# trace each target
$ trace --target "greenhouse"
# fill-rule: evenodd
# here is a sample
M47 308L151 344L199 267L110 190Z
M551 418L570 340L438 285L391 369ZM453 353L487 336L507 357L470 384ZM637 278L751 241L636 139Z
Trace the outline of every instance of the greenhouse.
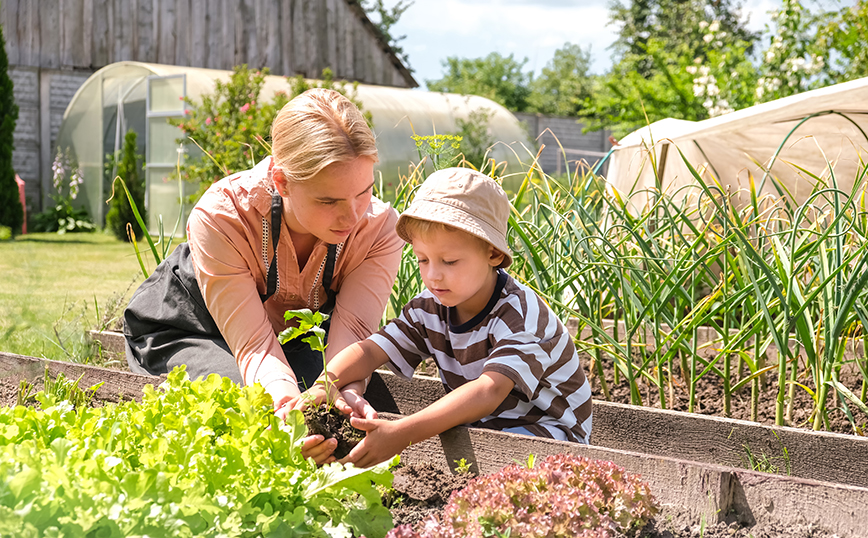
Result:
M830 163L838 188L849 194L861 168L860 163L868 146L868 77L776 100L698 122L667 118L633 132L622 139L611 156L608 178L609 184L624 195L658 186L672 193L695 181L685 161L695 168L706 184L710 184L712 176L733 192L748 188L752 177L758 193L777 196L787 193L800 206L814 190L815 176L831 187ZM642 195L631 200L641 205Z
M184 115L184 97L200 102L200 97L213 91L217 80L229 81L230 71L130 62L119 62L100 69L83 84L67 107L57 140L58 148L71 150L83 174L82 199L95 222L102 223L107 209L106 201L111 194L110 174L105 171L106 158L121 147L125 131L133 128L139 135L139 152L145 156L146 198L149 228L155 230L161 217L168 231L178 217L182 198L197 191L199 185L180 183L174 173L181 153L177 141L182 136L180 128L170 125L167 120ZM377 167L386 182L398 180L400 170L406 173L410 161L418 162L418 153L412 135L449 134L458 130L456 120L469 118L471 112L487 109L489 128L494 139L501 142L492 148L491 157L517 165L519 155L524 158L533 145L519 121L505 108L485 98L360 84L355 96L372 115L378 144L380 161ZM290 90L287 78L280 76L268 76L260 98L270 100L276 92Z

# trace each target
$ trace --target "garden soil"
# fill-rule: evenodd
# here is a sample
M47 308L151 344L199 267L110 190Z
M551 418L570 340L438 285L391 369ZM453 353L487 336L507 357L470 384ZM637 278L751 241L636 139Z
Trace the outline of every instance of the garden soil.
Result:
M723 417L724 390L721 380L711 373L699 379L696 389L696 402L694 410L698 414ZM766 425L775 425L775 405L777 396L776 373L772 373L763 386L761 382L756 422ZM812 428L811 412L814 406L811 397L803 388L797 387L794 392L792 419L788 426L808 429ZM831 394L826 404L829 411L829 427L825 431L847 434L856 433L838 401ZM688 412L689 390L679 374L673 377L672 390L666 388L667 409ZM622 375L619 384L614 385L614 365L608 361L602 369L609 388L611 402L630 404L630 390ZM732 395L731 402L732 414L729 418L751 421L751 393L750 384L746 384L740 391ZM660 398L658 388L643 378L638 384L643 405L660 409ZM605 400L602 385L592 371L590 356L582 355L582 364L591 382L593 399ZM861 377L855 373L842 372L840 380L858 395L861 390ZM868 426L868 417L850 404L850 410L860 431ZM811 385L806 379L798 379L799 384Z

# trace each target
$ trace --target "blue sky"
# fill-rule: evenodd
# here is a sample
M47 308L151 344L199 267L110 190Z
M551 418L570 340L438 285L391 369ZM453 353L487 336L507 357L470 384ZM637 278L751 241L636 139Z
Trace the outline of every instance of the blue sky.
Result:
M494 51L506 56L513 53L518 60L528 58L525 70L538 73L553 56L554 52L568 42L581 45L584 51L590 49L592 57L592 73L603 73L611 63L609 47L615 39L615 28L607 24L609 16L608 5L610 0L415 0L414 4L405 12L393 29L395 35L408 35L400 44L408 54L414 76L423 88L425 79L436 79L442 76L442 61L450 56L469 58L483 57ZM780 6L780 0L747 0L743 5L742 13L749 16L749 28L760 32L769 21L769 11ZM386 6L394 5L394 1L386 0Z

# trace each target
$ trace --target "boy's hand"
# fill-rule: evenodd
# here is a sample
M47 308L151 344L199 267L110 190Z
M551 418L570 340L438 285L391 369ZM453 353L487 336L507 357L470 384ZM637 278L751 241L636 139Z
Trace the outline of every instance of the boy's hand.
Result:
M363 391L358 390L364 386L360 384L357 388L356 383L352 383L341 389L341 403L345 407L338 407L343 413L352 415L358 418L371 419L378 419L377 413L367 400L362 397Z
M362 419L354 417L351 420L351 425L358 429L366 431L366 436L340 463L352 463L356 466L363 468L372 466L387 460L399 453L409 446L410 442L409 437L405 434L400 420L394 421L389 421L377 419Z

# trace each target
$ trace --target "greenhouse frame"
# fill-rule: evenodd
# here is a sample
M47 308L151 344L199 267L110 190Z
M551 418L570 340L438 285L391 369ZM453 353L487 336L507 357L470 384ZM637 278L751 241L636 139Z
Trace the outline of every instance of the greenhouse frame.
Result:
M177 142L183 136L180 128L170 125L167 120L185 115L185 98L199 103L203 95L213 92L216 80L229 81L231 71L152 64L126 61L109 65L94 73L79 89L66 109L57 139L57 148L62 151L69 149L76 160L84 178L80 202L89 212L95 222L101 224L108 209L106 202L111 195L111 174L105 170L107 157L121 148L125 131L132 129L138 133L139 153L145 156L146 202L149 230L156 231L162 218L167 232L181 215L183 223L190 208L182 205L182 199L198 191L198 185L179 181L174 172L186 153ZM467 120L473 111L487 111L491 135L499 142L492 147L490 155L500 162L506 161L513 170L521 159L530 160L535 152L533 142L520 122L504 107L486 98L390 87L359 84L355 96L372 115L380 160L376 168L385 182L397 182L401 173L406 174L410 163L420 161L413 135L447 134L458 131L457 119ZM271 100L278 91L289 92L290 84L285 76L267 76L260 99ZM182 225L177 235L184 235Z

